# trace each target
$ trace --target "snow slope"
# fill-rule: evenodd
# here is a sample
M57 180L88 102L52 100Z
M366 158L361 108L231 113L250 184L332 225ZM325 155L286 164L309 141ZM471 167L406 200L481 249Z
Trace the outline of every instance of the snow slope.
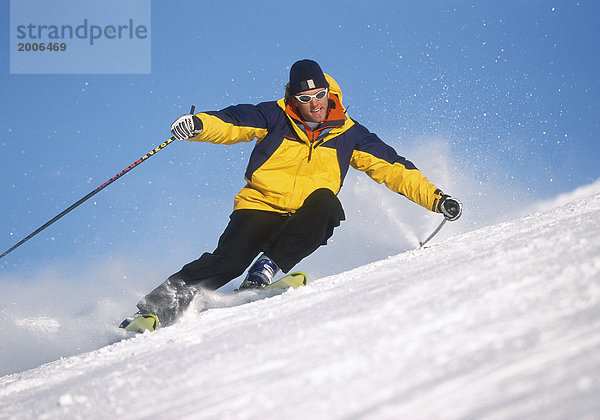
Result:
M212 305L223 306L200 313L191 312L174 326L26 371L0 378L0 418L12 418L266 418L600 418L600 195L593 195L551 210L465 234L427 248L408 252L344 273L312 281L308 286L279 296L232 307L233 297L211 297Z

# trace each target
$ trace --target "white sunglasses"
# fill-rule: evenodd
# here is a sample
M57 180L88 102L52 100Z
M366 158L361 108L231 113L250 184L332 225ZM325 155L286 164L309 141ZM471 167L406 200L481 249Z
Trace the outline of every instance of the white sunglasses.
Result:
M328 88L326 88L322 90L313 95L306 94L298 95L294 95L294 96L299 102L304 103L309 103L314 98L318 100L322 99L326 96L328 92Z

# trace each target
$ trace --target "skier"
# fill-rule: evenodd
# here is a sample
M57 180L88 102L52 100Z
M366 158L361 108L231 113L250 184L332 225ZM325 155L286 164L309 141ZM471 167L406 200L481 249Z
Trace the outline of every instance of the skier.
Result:
M172 323L190 303L198 290L215 290L242 274L250 266L241 288L260 288L271 283L279 271L286 273L330 238L334 230L346 217L337 196L349 166L364 172L374 180L433 212L442 213L447 220L457 220L462 214L462 204L429 182L414 165L357 122L348 117L342 102L341 90L333 78L323 73L318 63L312 60L304 59L292 64L284 99L251 105L236 105L214 112L181 115L172 125L171 130L175 139L220 144L232 144L257 139L245 173L245 185L236 196L229 223L219 240L216 249L189 263L146 296L137 305L141 314L150 314L164 325Z

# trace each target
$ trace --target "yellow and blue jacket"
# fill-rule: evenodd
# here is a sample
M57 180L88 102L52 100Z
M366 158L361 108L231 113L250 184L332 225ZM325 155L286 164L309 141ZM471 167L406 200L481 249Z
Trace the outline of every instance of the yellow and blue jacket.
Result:
M235 199L234 209L255 209L287 213L294 213L312 192L320 188L327 188L336 194L340 191L349 166L364 172L378 183L384 183L389 188L431 211L438 212L438 203L442 193L435 185L431 184L411 162L396 153L394 149L357 122L349 118L341 102L341 91L334 79L326 75L330 85L328 118L314 131L305 125L285 99L252 105L237 105L213 112L204 112L196 114L203 124L202 132L189 140L219 144L232 144L257 140L249 161L245 174L246 185L240 190Z

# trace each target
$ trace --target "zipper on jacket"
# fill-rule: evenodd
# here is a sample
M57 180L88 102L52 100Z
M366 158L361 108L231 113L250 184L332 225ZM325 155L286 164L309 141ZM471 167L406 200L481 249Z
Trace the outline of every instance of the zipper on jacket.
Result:
M311 139L309 139L309 148L308 163L310 163L311 162L313 147L314 142L315 138L315 133L313 132L311 132Z
M309 151L308 162L310 162L312 157L312 151L322 144L324 141L324 139L322 139L315 142L311 142L309 147Z

